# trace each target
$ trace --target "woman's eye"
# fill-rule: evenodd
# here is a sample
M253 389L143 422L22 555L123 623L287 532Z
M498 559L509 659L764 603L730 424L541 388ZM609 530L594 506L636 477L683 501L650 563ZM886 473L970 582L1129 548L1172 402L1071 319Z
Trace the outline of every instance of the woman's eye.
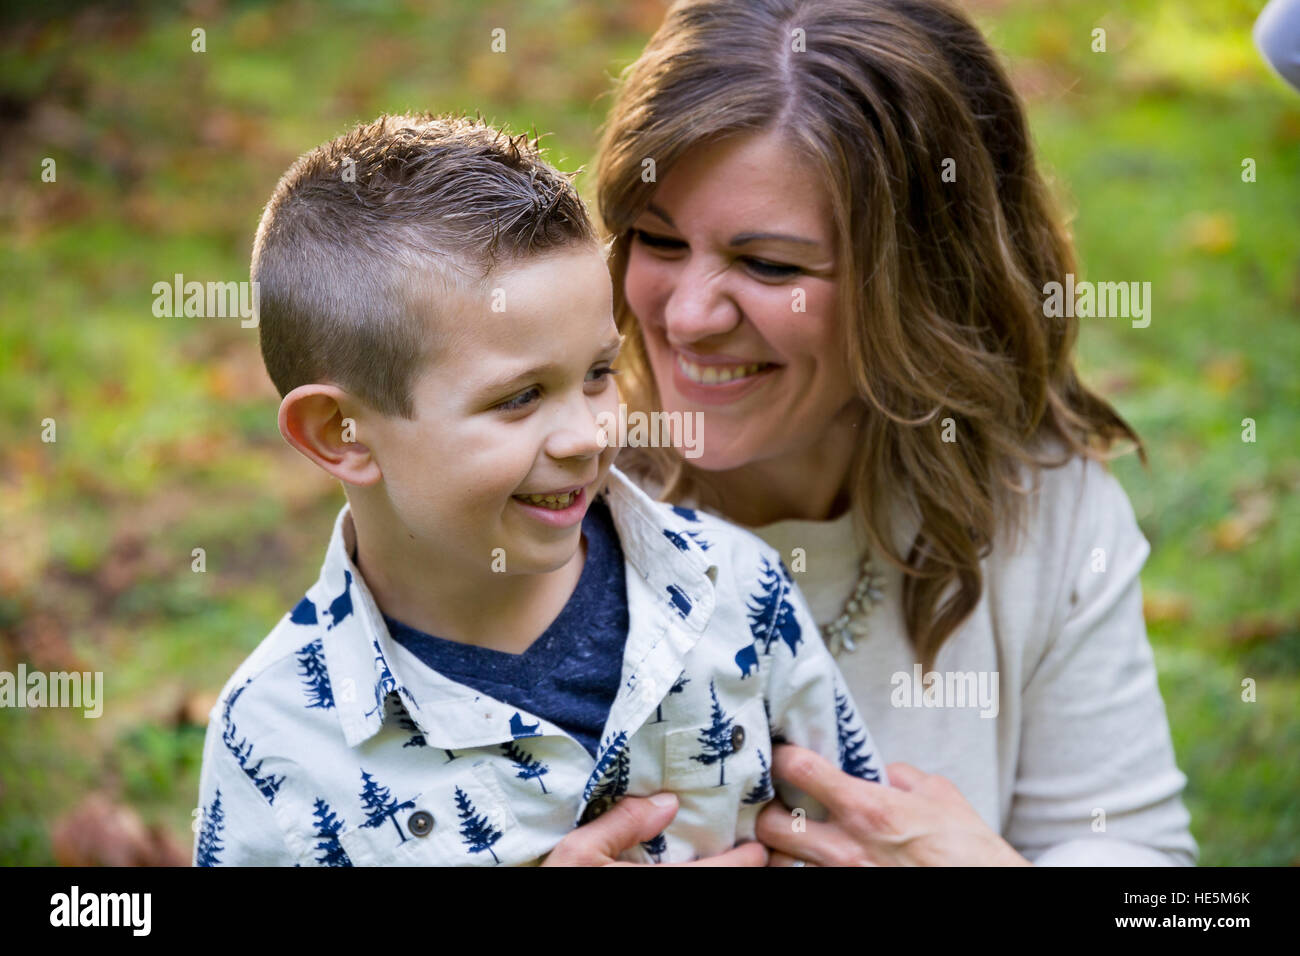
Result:
M802 272L801 267L769 262L764 260L746 257L745 262L752 271L761 276L769 278L786 278Z
M535 386L500 404L494 407L501 411L515 411L527 407L540 393L540 389Z
M686 245L683 241L653 234L640 229L632 229L635 238L642 243L652 248L666 250L676 250L684 248Z

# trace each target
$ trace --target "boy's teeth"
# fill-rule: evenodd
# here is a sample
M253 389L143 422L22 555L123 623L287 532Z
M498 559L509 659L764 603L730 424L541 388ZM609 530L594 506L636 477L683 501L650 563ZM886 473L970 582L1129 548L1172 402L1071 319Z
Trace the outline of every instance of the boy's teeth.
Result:
M531 504L552 508L557 510L565 508L572 504L578 492L569 492L561 495L550 494L546 495L517 495L516 497Z
M679 367L688 379L701 384L720 384L753 375L767 367L771 363L753 363L741 365L723 366L708 365L702 366L692 362L679 354L677 360Z

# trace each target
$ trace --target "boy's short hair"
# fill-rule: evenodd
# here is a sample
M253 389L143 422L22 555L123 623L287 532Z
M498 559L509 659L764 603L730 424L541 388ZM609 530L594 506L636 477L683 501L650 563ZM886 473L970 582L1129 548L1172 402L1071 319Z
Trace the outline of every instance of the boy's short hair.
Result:
M597 245L595 228L569 177L543 161L536 138L507 135L479 119L425 114L383 116L301 156L281 178L261 218L253 247L251 279L260 285L260 344L266 368L281 396L303 384L330 380L388 416L413 417L412 383L438 343L429 323L429 305L486 278L497 265L587 242Z

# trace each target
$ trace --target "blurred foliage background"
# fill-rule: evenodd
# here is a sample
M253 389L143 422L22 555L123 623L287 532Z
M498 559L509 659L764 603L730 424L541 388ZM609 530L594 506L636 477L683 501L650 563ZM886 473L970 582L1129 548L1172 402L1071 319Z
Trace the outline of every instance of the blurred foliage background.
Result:
M546 132L552 161L568 171L590 163L614 78L637 54L667 8L660 0L313 4L203 1L86 7L61 2L0 13L0 526L0 668L104 671L106 707L97 721L70 710L0 709L0 863L188 862L205 716L225 679L315 578L342 492L282 443L254 332L233 319L155 318L151 285L163 279L246 280L253 230L276 179L298 153L386 110L477 110L493 122ZM1084 373L1149 442L1150 469L1129 455L1114 465L1154 549L1143 575L1147 617L1203 864L1300 864L1300 587L1300 504L1300 99L1259 60L1249 33L1263 0L1134 0L1125 4L980 1L969 7L1004 56L1029 106L1042 161L1071 211L1083 278L1151 281L1154 305L1149 329L1114 319L1084 319L1078 355ZM489 51L492 28L507 28L508 53ZM57 443L40 441L44 418L56 419ZM192 548L206 549L206 573L191 571ZM1092 52L1093 28L1107 30L1107 52ZM57 181L41 182L43 158L57 161ZM1242 182L1242 159L1256 160L1257 182ZM191 50L193 29L205 29L205 53ZM1242 441L1244 418L1255 420L1257 441ZM1255 681L1257 701L1242 702L1244 679Z

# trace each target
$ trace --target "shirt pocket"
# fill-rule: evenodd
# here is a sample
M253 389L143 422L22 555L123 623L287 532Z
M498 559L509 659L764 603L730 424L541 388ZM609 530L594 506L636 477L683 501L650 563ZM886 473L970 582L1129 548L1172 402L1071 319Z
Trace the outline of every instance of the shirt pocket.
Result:
M733 716L723 713L721 719L669 731L664 737L664 788L680 793L686 791L731 788L741 790L741 796L751 792L765 775L771 747L769 727L762 699L756 696L740 707Z
M373 822L338 833L338 840L353 866L483 866L518 865L532 862L536 859L505 796L492 761L465 757L467 765L407 801L400 801L395 809L372 817Z

